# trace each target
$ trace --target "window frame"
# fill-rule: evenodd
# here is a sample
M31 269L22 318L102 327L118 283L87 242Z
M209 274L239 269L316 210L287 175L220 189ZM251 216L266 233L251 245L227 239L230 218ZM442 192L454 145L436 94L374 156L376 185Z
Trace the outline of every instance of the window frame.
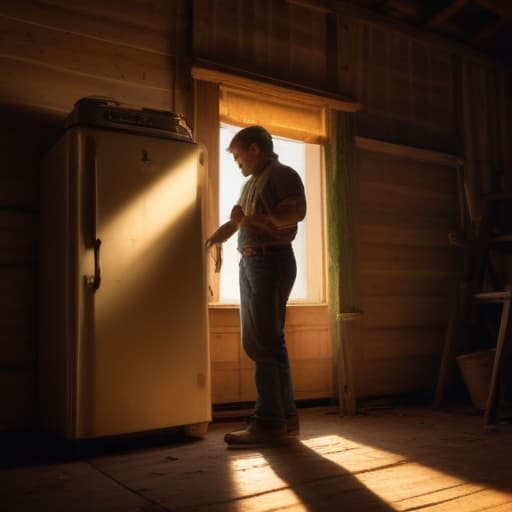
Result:
M305 233L305 254L306 266L302 269L306 276L306 298L290 298L288 305L321 305L327 303L326 294L326 264L325 201L325 144L314 144L288 137L272 134L274 138L278 138L295 141L304 145L305 153L304 172L308 209L305 222L308 227ZM229 306L238 306L239 300L226 300L221 297L222 269L211 282L211 296L209 301L210 305ZM218 157L219 164L216 170L217 176L216 182L218 185L211 197L216 197L217 205L217 220L219 225L228 220L219 218L220 202L221 172L220 167L222 158ZM229 124L221 121L219 125L219 133L223 125L240 127L242 126ZM226 149L219 145L219 154ZM225 263L223 262L222 270L225 270ZM300 264L298 257L296 261ZM286 161L281 162L286 165ZM299 273L302 268L298 268Z

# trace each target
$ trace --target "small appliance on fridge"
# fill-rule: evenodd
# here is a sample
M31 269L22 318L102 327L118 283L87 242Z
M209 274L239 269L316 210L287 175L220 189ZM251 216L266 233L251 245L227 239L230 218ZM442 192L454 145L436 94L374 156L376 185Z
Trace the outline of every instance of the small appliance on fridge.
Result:
M63 136L43 158L40 185L40 333L39 356L40 414L43 428L66 438L75 440L143 432L177 427L204 430L211 417L207 312L203 236L203 201L207 162L205 149L193 140L184 119L173 113L126 106L110 100L84 98L76 103L66 121Z

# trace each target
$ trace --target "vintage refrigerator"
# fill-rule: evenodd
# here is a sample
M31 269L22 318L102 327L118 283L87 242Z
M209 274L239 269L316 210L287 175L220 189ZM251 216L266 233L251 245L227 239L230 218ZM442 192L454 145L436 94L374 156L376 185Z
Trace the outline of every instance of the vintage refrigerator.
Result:
M176 114L124 106L112 101L96 99L82 99L67 118L62 137L43 158L40 179L40 280L39 395L42 428L69 439L87 439L179 427L202 432L211 418L207 312L203 236L203 202L207 162L205 148L193 141L184 119Z

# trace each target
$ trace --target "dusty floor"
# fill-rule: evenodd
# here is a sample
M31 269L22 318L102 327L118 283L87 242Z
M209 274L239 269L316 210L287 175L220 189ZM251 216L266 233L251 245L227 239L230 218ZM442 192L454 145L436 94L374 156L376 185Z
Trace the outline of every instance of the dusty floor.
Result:
M361 512L385 511L460 512L478 511L495 512L512 512L512 422L502 422L494 432L484 432L482 417L459 412L442 412L423 407L368 410L364 415L340 418L335 408L301 409L301 437L286 447L258 450L227 450L223 442L223 434L239 424L231 422L215 422L204 441L169 440L167 444L154 446L136 444L68 460L22 456L7 461L0 470L0 502L4 511L130 511L151 512L202 510L207 512L293 510Z

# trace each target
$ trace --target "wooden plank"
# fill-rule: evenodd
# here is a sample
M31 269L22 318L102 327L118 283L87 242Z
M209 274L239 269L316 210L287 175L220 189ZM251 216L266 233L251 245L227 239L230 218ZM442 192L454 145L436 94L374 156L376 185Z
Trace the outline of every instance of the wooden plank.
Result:
M344 98L340 96L330 96L319 90L307 90L303 91L296 88L297 84L288 83L277 80L273 83L269 83L268 77L247 77L215 70L204 67L192 67L192 76L197 80L216 83L243 90L256 91L262 94L280 98L284 97L292 101L341 111L354 112L359 109L359 103L351 98Z
M240 357L241 344L239 332L210 332L210 358L211 362L215 362L238 361Z
M388 359L399 359L411 357L427 357L438 356L441 352L444 339L444 325L437 326L403 327L380 329L365 329L364 344L361 355L366 361Z
M187 0L151 0L142 2L131 0L123 2L118 0L106 2L99 0L75 0L71 2L64 0L20 0L16 2L1 2L0 13L13 19L70 33L90 37L98 40L141 49L146 51L168 55L172 54L173 29L175 21L171 15L174 2Z
M377 329L434 328L440 329L446 325L447 317L447 298L437 297L388 296L386 297L363 297L362 303L364 314L364 323L366 328Z
M353 384L353 350L359 343L360 321L344 321L342 315L361 311L359 285L360 263L358 252L359 243L358 232L360 206L359 197L359 182L355 162L355 154L353 142L353 127L348 116L334 111L329 119L330 141L326 148L327 178L326 186L327 192L327 231L329 235L328 243L329 271L329 309L330 327L333 338L335 389L341 412L345 414L354 414L356 410L356 396Z
M508 22L501 18L487 25L481 30L477 32L468 39L468 44L473 45L479 45L484 47L489 40L495 36L508 25Z
M412 187L421 190L449 195L456 197L457 191L457 178L455 168L446 166L432 165L423 162L415 161L411 163L409 159L399 158L389 155L385 155L370 151L357 151L360 169L361 181L376 182Z
M171 91L167 89L148 88L139 84L126 83L121 81L94 77L78 72L71 72L42 65L38 63L0 57L0 66L3 71L0 77L0 100L7 104L18 104L63 112L69 112L77 100L86 96L100 96L113 98L124 103L130 103L156 109L172 110L172 103Z
M211 399L213 404L234 403L243 401L241 397L240 380L240 369L238 361L212 361L211 366L211 386L212 392Z
M362 361L358 366L355 378L358 397L366 397L390 395L428 390L433 389L439 363L439 357L429 358L421 355L421 357L397 359Z
M362 76L360 97L365 106L364 112L359 115L361 128L369 135L377 134L384 139L423 144L428 140L431 147L442 134L446 140L454 136L455 119L452 64L450 53L445 50L435 49L434 45L429 44L400 30L381 24L363 21L365 27L361 34L362 54L361 72ZM398 139L389 129L394 124L397 128L403 124L403 132ZM374 127L376 121L384 127Z
M208 436L200 442L173 442L141 449L116 450L87 458L88 469L80 463L26 464L2 470L2 495L5 506L18 512L53 509L57 495L62 509L77 508L77 504L85 503L84 510L92 501L98 511L119 509L128 512L149 508L155 510L260 511L278 508L289 510L342 510L364 512L388 512L396 510L483 512L504 512L510 510L512 495L510 488L511 466L507 448L511 432L505 427L498 435L481 436L479 417L453 413L440 413L427 408L408 407L373 410L353 418L336 416L334 408L301 409L301 439L285 448L267 448L263 450L226 450L223 437L226 432L241 426L243 422L217 421L210 426ZM126 500L127 492L137 495L137 500Z
M291 363L294 391L296 400L323 398L330 398L334 396L334 387L332 367L332 358L325 358L327 359L303 360L292 359Z
M399 228L425 230L438 229L446 227L447 233L451 231L455 231L456 225L456 220L450 225L446 220L453 216L443 211L433 211L429 218L428 211L424 208L419 208L411 210L403 207L398 203L389 200L390 198L377 195L373 197L378 197L381 204L376 204L371 200L361 200L361 205L363 213L361 215L361 221L367 224L373 223L377 225L388 226L398 226ZM368 210L373 206L379 206L373 211ZM410 205L414 205L414 201L410 201Z
M35 233L37 220L33 215L29 213L5 211L0 210L0 265L29 265L34 263L36 259L36 246Z
M458 12L467 4L468 4L469 0L452 0L447 6L443 8L424 24L429 28L437 27L441 25Z
M476 0L476 3L484 7L502 18L509 23L512 23L512 9L510 4L493 0Z
M326 19L325 14L307 10L302 7L283 2L266 1L263 7L260 1L252 0L244 2L230 1L218 2L213 5L203 0L195 3L194 24L196 28L194 36L194 53L201 60L221 67L238 70L238 74L243 74L243 70L293 84L292 88L313 87L333 93L338 92L329 81L326 54Z
M218 84L207 82L200 80L194 80L194 101L195 105L194 118L195 139L205 146L208 154L208 172L203 206L205 213L204 219L205 225L205 237L209 236L219 227L219 153L220 138L219 129L220 125L219 112L219 88ZM213 250L209 250L207 266L207 276L209 291L209 302L219 301L220 274L215 272L215 263ZM210 309L210 317L214 322L221 313Z
M332 381L332 353L331 340L328 329L327 305L308 306L294 305L288 307L285 334L294 380L296 399L309 399L331 397L334 393ZM247 356L241 346L239 312L237 307L209 307L211 356L212 362L212 403L223 404L256 400L256 391L254 385L254 364Z
M433 272L426 276L422 275L422 272L403 272L400 276L399 271L394 273L389 273L385 271L379 272L369 270L365 271L361 271L361 294L364 296L385 296L389 295L396 296L447 296L447 291L451 288L461 273L451 276L435 276Z
M329 31L328 24L328 18L324 15L319 15L307 9L291 5L289 10L288 21L290 27L288 53L289 67L292 76L300 77L308 83L316 85L324 84L328 90L335 91L339 88L328 83L329 72L336 69L335 43L330 48L326 45ZM333 56L332 67L329 66L329 60Z
M424 164L417 162L412 163L398 158L388 158L382 155L366 153L359 153L358 158L360 162L360 183L369 183L377 185L398 187L408 189L413 193L433 194L433 196L446 200L450 197L457 197L457 182L455 169Z
M396 225L404 227L414 225L414 220L418 220L418 229L421 225L428 226L425 222L429 216L433 219L432 228L437 232L442 226L448 231L456 231L459 224L459 220L457 204L453 203L453 197L446 193L434 192L408 186L378 182L363 182L360 199L365 211L363 222L371 224L370 219L374 216L377 224L382 224L383 220L380 216L384 213L392 215L410 215L413 219L403 219L406 221Z
M188 0L172 0L171 5L172 11L169 20L175 25L168 34L168 38L171 42L172 52L174 55L174 67L172 88L173 94L172 107L174 112L183 114L193 129L194 114L195 104L193 80L190 72L190 60L192 33L193 26L191 22L192 18L193 3Z
M56 139L61 130L64 115L56 115L52 112L28 108L23 108L13 105L4 105L2 109L2 120L6 129L2 135L4 145L10 149L4 153L2 171L0 175L0 209L10 209L14 211L37 214L38 196L39 164L41 156Z
M356 135L355 140L357 148L360 149L412 160L419 162L424 162L442 166L455 167L463 164L463 160L460 156L409 146L382 141Z
M437 247L449 247L449 237L446 230L439 227L435 229L418 229L410 227L402 227L391 225L362 224L360 227L361 232L360 239L362 243L370 243L378 245L410 246L430 248Z
M333 384L332 359L319 360L290 360L294 390L294 395L296 400L302 400L324 398L332 398L335 392ZM241 402L251 402L256 400L257 394L254 379L254 369L253 364L238 368L238 390L236 394L233 387L225 392L223 395L218 394L218 403ZM224 381L222 384L223 389L227 388L227 382L225 379L230 376L224 372ZM234 384L234 368L232 368L232 387Z
M33 363L35 359L35 335L37 326L36 307L35 269L31 267L0 267L0 280L3 292L0 298L0 348L0 368L9 368Z
M441 407L446 397L446 392L454 377L456 362L455 357L457 350L457 328L461 321L462 301L464 299L461 287L458 284L451 289L453 290L449 300L449 314L448 323L445 332L444 341L441 354L441 358L433 403L434 407Z
M489 389L489 393L484 416L484 425L488 427L496 423L498 415L499 395L498 397L499 387L498 379L502 373L504 366L504 358L505 342L509 320L511 303L510 296L510 288L507 296L503 301L502 311L498 335L496 342L496 351Z
M0 15L0 30L2 34L2 54L3 58L18 59L28 64L34 63L58 70L78 73L85 77L96 77L123 83L139 84L152 89L170 91L172 87L174 71L172 60L166 56L120 45L116 42L101 41L82 35L50 29L44 26L27 24Z
M327 326L323 329L317 329L313 327L306 329L291 329L287 328L285 331L286 342L288 349L289 356L295 359L328 359L332 357L331 338Z
M325 329L328 325L327 305L308 305L292 304L287 306L286 321L286 329L292 330L313 329ZM239 306L215 305L209 305L209 314L210 330L213 332L220 332L234 329L239 332L240 328Z
M307 327L307 328L320 329L326 328L329 324L328 311L327 305L323 304L317 305L306 305L294 304L287 306L286 321L286 325L287 329L301 329Z
M210 330L221 329L225 327L239 326L240 321L239 318L239 306L224 306L212 305L210 304L208 308L209 318Z
M432 248L426 249L422 247L405 246L401 247L388 245L380 245L368 243L362 243L360 246L360 263L365 272L377 272L381 274L387 272L398 274L402 272L409 275L414 275L415 270L419 277L424 273L433 273L442 271L451 273L454 277L459 273L461 262L460 257L457 252L450 248Z
M14 368L11 370L0 371L0 402L2 406L0 409L0 431L25 429L31 426L35 426L35 399L34 395L35 385L35 374L33 366L31 365L27 367Z
M312 0L284 0L291 4L299 6L309 10L319 12L324 14L333 13L336 11L324 1Z
M28 175L29 168L22 165L19 168L7 166L6 173L14 173L19 170L20 174L19 176L0 175L0 209L14 211L24 211L28 213L35 213L35 206L37 203L37 177ZM6 160L21 160L28 161L32 155L26 153L25 157L16 155L12 159L7 156Z

